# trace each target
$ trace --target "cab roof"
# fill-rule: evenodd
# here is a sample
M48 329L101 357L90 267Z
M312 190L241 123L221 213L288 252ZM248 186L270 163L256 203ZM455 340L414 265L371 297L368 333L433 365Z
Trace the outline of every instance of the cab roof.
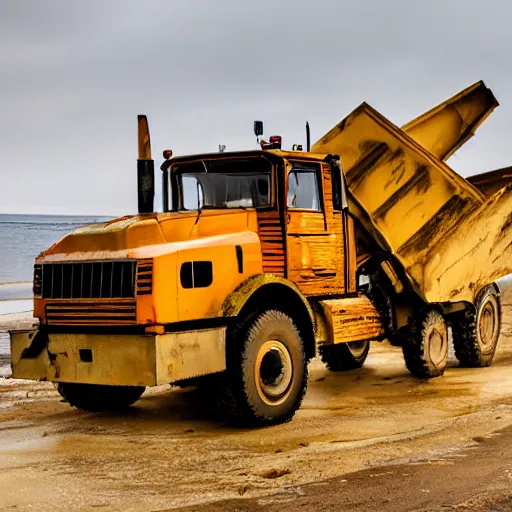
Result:
M285 159L326 161L331 155L324 153L318 153L298 151L286 151L273 149L271 150L255 150L231 152L221 152L173 156L169 161L170 163L199 160L216 159L224 159L241 157L270 156Z

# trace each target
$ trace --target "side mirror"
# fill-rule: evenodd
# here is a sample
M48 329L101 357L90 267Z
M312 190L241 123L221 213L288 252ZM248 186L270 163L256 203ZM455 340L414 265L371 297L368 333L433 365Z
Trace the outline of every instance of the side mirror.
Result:
M333 208L340 211L348 209L347 188L346 182L340 159L338 155L334 155L331 161L331 176L333 187Z
M263 122L261 121L254 121L254 131L255 135L257 138L263 135Z

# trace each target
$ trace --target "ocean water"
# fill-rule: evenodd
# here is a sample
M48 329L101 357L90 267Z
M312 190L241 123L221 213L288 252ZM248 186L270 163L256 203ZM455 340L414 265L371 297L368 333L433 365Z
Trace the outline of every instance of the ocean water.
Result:
M85 224L109 220L112 217L89 216L22 215L0 214L0 301L31 299L32 295L32 282L34 261L37 255L71 231Z

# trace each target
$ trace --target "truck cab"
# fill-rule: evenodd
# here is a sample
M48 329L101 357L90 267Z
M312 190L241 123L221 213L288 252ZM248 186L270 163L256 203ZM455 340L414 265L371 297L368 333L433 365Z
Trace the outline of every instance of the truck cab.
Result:
M206 211L228 212L242 209L254 214L261 246L261 262L263 272L286 278L293 282L305 296L336 295L355 291L356 254L353 224L348 212L342 173L339 161L328 155L271 150L229 154L225 153L176 158L164 164L164 182L169 185L163 210L174 212L197 211L199 224Z
M37 331L12 333L13 375L17 377L47 379L58 383L59 389L72 405L88 409L112 408L132 401L145 387L166 383L180 383L217 374L220 389L239 389L245 377L254 385L253 398L239 395L230 409L257 423L280 422L290 417L299 405L306 387L307 361L316 354L319 346L350 342L349 364L361 364L367 353L368 341L383 335L380 315L369 299L357 291L354 222L348 211L344 179L339 160L331 155L268 150L172 157L162 164L164 195L163 211L120 218L107 223L85 226L63 238L38 257L34 269L34 314L41 322ZM240 359L245 350L256 350L248 367L244 367ZM272 330L271 339L265 334L255 342L250 337L255 329ZM338 300L348 300L343 309ZM351 326L340 330L341 323Z

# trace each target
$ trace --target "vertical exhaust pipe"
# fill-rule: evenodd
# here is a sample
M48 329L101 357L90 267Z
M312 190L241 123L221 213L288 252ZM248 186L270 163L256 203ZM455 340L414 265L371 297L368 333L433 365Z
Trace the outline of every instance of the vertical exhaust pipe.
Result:
M306 148L307 152L310 152L311 146L310 129L309 122L306 122Z
M154 162L151 157L151 148L149 130L147 118L145 115L138 115L138 149L137 172L138 214L153 213L154 209L155 180L154 173Z

